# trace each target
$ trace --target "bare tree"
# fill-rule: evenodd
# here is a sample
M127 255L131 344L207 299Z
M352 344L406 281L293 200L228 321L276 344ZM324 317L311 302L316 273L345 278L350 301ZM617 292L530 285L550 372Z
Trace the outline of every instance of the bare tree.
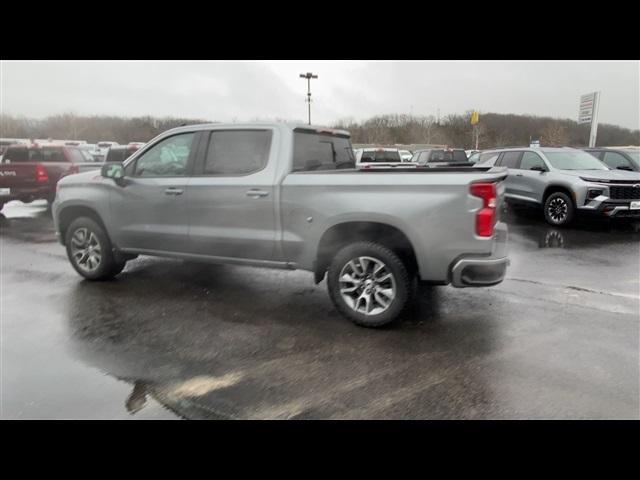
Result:
M540 139L541 145L549 146L554 145L560 146L569 144L569 140L566 128L558 122L549 122L544 128L541 133L541 137Z

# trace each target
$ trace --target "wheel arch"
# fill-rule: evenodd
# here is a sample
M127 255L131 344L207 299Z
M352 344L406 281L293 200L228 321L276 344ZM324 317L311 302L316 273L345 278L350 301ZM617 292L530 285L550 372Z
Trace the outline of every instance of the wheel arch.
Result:
M63 245L65 244L66 234L69 225L76 219L82 217L90 218L98 223L102 227L110 242L112 242L107 229L99 213L94 209L90 207L82 205L71 205L61 209L58 215L58 228L60 235L60 240Z
M399 256L412 275L419 272L415 248L408 236L399 228L384 222L372 221L345 221L333 225L325 230L317 246L314 265L314 278L316 283L321 282L324 277L332 259L339 250L348 244L358 241L372 241L388 248Z

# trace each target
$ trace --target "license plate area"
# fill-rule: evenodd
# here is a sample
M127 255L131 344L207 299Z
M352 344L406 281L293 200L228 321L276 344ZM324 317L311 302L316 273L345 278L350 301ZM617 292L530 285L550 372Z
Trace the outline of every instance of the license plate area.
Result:
M631 202L630 203L630 210L640 210L640 201L633 201Z
M0 196L7 196L11 195L11 189L9 188L0 188ZM640 206L638 207L639 209L640 207ZM640 205L640 202L638 202L639 203Z

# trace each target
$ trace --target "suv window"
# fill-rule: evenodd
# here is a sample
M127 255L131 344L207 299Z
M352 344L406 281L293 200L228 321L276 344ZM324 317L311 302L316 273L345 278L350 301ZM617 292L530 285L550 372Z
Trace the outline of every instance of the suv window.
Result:
M355 168L355 160L349 139L348 137L304 131L294 131L294 140L293 172L300 171L309 171L343 169L348 169ZM369 152L364 152L361 161L365 162L372 160L367 160L365 156Z
M632 169L632 165L630 164L629 160L622 155L616 152L605 152L602 161L608 166L613 169L616 169L620 167L623 167L627 169Z
M270 150L272 133L270 130L230 130L226 131L213 131L210 136L204 168L204 174L217 175L246 175L261 170L266 166Z
M488 152L484 153L481 153L477 162L477 164L482 164L492 162L494 162L496 158L500 155L500 152Z
M530 170L534 167L543 167L546 171L546 167L544 162L539 155L533 152L528 151L523 153L521 163L520 169L525 170Z
M185 176L187 171L187 163L195 134L192 132L172 136L161 141L153 146L140 157L136 161L134 176L141 177L166 177Z
M523 152L505 152L500 160L500 165L508 168L517 169L519 168L520 158Z

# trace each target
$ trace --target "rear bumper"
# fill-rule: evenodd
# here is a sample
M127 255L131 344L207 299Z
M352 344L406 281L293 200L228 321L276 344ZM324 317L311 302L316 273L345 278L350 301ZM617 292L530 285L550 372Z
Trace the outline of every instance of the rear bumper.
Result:
M11 195L4 195L0 196L0 201L5 202L16 200L28 202L39 199L44 199L51 200L55 195L55 188L48 185L35 187L11 187Z
M495 285L503 281L506 274L506 269L509 264L509 260L506 256L502 258L494 259L466 258L457 261L451 269L451 285L458 288L467 287L483 287Z
M464 255L457 258L452 264L450 268L450 282L452 286L460 288L467 287L483 287L495 285L503 281L505 277L507 268L510 262L507 256L507 246L508 234L506 224L499 222L495 228L494 240L492 252L490 255L481 256L477 255Z

